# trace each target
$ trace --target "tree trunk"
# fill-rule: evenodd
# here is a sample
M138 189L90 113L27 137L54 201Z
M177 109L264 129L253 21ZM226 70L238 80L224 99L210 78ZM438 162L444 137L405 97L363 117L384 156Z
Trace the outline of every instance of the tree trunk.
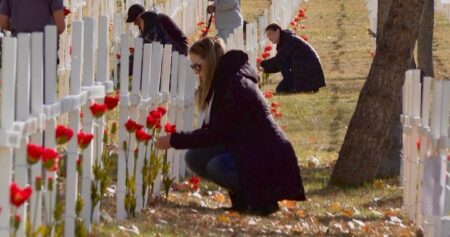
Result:
M383 32L384 25L388 16L389 10L392 4L392 0L378 0L378 4L377 23L377 37L376 41L377 45L379 44L379 40L381 40L381 36Z
M336 184L361 185L367 182L373 181L376 176L386 149L390 149L397 140L390 135L395 133L401 110L401 90L404 79L405 71L409 68L418 34L421 15L416 12L422 12L424 0L393 0L389 13L377 44L377 52L367 79L361 91L355 112L350 122L347 133L329 183Z
M432 52L433 44L434 15L434 0L425 0L424 8L422 12L422 16L419 30L417 54L418 64L419 69L423 71L425 76L434 77L433 56Z

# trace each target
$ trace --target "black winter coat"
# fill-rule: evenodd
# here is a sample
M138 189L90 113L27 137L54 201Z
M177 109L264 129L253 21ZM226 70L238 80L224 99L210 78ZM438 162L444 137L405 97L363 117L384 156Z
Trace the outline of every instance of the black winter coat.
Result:
M292 32L288 30L282 30L280 34L280 39L277 45L277 52L276 56L267 60L263 60L260 67L264 67L265 72L271 73L282 72L283 76L289 74L291 69L294 81L294 90L299 92L317 89L325 86L325 80L319 57L313 47L309 43L298 37Z
M273 119L267 102L257 85L257 75L248 62L248 55L241 51L230 51L221 57L209 97L214 93L211 111L211 118L209 126L189 132L179 132L172 134L170 143L175 149L205 148L224 143L226 150L231 153L237 167L244 201L252 207L262 207L279 200L285 199L302 201L306 199L296 155L292 146L283 132Z

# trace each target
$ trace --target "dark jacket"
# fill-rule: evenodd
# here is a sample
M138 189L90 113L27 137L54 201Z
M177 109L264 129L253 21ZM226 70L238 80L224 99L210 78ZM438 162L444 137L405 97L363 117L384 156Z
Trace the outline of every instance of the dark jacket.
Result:
M272 73L281 72L283 76L292 74L294 81L294 90L299 92L302 91L307 91L316 89L326 86L323 72L319 58L316 52L310 44L294 34L294 33L288 30L282 30L280 34L280 40L277 46L277 53L275 57L262 61L260 66L264 68L265 72Z
M173 50L179 52L180 54L187 55L188 49L188 39L178 26L166 15L161 13L157 13L151 11L145 12L140 16L144 23L144 29L141 35L144 39L144 43L150 43L154 41L157 41L164 45L165 44L172 44Z
M279 200L287 199L301 201L306 199L295 152L291 144L283 132L275 122L272 116L267 102L257 85L257 75L248 62L248 56L241 51L231 51L221 57L209 97L214 93L211 111L211 118L209 126L189 132L180 132L172 134L171 145L176 149L199 148L205 148L220 144L225 144L225 148L232 154L237 166L241 188L246 203L255 207L261 207Z

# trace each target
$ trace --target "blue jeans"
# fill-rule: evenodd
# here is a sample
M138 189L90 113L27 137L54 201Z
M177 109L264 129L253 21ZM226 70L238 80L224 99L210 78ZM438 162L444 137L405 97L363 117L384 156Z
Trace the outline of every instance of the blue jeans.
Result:
M214 147L202 149L190 149L186 154L185 160L188 168L196 174L201 177L208 180L213 182L221 186L234 192L238 192L239 188L239 180L237 171L236 166L231 154L225 151L225 149L221 146Z

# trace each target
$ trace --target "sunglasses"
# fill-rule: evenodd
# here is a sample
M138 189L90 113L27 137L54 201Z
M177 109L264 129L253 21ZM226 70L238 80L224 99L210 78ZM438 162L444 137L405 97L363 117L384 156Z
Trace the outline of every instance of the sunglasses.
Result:
M197 63L193 63L195 64L191 64L190 67L194 70L198 72L201 71L202 65Z

